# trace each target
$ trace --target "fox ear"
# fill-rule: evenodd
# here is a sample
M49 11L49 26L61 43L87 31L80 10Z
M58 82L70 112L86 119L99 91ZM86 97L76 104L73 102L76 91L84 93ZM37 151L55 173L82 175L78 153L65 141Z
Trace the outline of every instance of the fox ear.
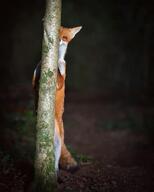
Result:
M72 38L74 38L74 37L82 28L82 26L77 27L71 28Z

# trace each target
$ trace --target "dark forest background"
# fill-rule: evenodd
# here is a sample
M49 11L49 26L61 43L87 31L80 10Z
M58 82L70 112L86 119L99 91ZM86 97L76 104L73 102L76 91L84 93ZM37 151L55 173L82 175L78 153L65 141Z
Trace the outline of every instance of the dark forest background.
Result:
M100 0L63 0L62 11L62 25L68 27L83 26L82 30L76 36L70 44L66 55L67 69L66 89L65 112L63 117L65 129L65 142L68 147L75 158L79 162L80 168L78 172L74 174L61 171L59 175L61 181L58 185L59 191L85 191L131 192L129 191L143 192L154 191L154 98L154 39L153 35L154 29L154 6L152 0L110 0L106 1ZM0 10L0 125L0 191L6 192L11 191L18 192L24 191L29 192L34 179L34 164L36 140L36 117L34 114L34 98L31 83L33 72L35 67L41 58L41 53L43 26L43 18L45 10L45 0L9 0L1 2Z
M62 8L62 25L68 27L82 25L83 29L69 45L67 56L67 84L68 90L82 92L104 93L109 92L113 93L140 94L142 93L147 94L151 93L154 88L154 80L153 76L154 70L153 59L153 45L154 41L153 36L153 8L152 1L134 0L110 0L106 1L98 0L92 1L84 0L79 0L74 2L70 0L64 0ZM41 56L42 28L45 5L45 1L41 0L30 0L24 1L17 0L13 1L6 1L1 4L1 46L0 79L1 85L10 86L20 84L30 83L33 71Z

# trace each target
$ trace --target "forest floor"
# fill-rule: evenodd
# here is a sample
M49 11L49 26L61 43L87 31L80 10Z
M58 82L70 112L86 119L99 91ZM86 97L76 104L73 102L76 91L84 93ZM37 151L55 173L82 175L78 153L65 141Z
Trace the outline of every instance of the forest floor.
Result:
M65 140L72 153L79 163L80 169L74 173L70 173L60 170L57 192L89 192L93 191L98 192L150 192L154 191L154 145L153 141L154 135L154 106L147 102L136 99L129 101L125 98L119 99L112 96L108 97L99 96L95 97L89 95L88 98L77 95L72 93L67 95L64 115L65 133ZM35 120L32 109L33 105L32 93L30 87L20 87L0 91L1 118L2 116L0 131L0 191L5 192L20 192L24 191L29 192L34 175L34 169L33 162L35 151Z

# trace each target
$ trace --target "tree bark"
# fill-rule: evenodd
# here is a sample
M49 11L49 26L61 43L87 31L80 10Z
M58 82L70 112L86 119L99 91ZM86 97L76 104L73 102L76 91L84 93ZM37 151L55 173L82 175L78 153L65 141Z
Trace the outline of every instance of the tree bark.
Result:
M46 192L53 191L56 183L56 170L55 166L54 143L54 138L55 120L54 122L55 114L55 94L56 90L57 70L58 57L59 39L59 31L61 19L61 0L46 0L46 10L44 20L44 32L42 46L42 55L41 74L39 86L39 95L37 116L36 135L36 146L35 169L35 189L37 192L41 191Z

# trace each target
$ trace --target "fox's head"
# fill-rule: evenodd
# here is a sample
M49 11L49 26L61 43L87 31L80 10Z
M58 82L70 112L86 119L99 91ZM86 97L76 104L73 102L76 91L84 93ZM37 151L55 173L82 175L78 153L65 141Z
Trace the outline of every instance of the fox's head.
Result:
M59 71L61 75L65 75L65 73L66 67L64 58L65 56L68 44L75 36L81 29L83 27L79 26L81 27L68 28L62 27L60 28L59 37L59 50L58 65Z
M70 28L62 27L61 25L60 29L60 33L59 34L60 40L61 40L68 43L74 38L77 33L81 30L82 26Z

